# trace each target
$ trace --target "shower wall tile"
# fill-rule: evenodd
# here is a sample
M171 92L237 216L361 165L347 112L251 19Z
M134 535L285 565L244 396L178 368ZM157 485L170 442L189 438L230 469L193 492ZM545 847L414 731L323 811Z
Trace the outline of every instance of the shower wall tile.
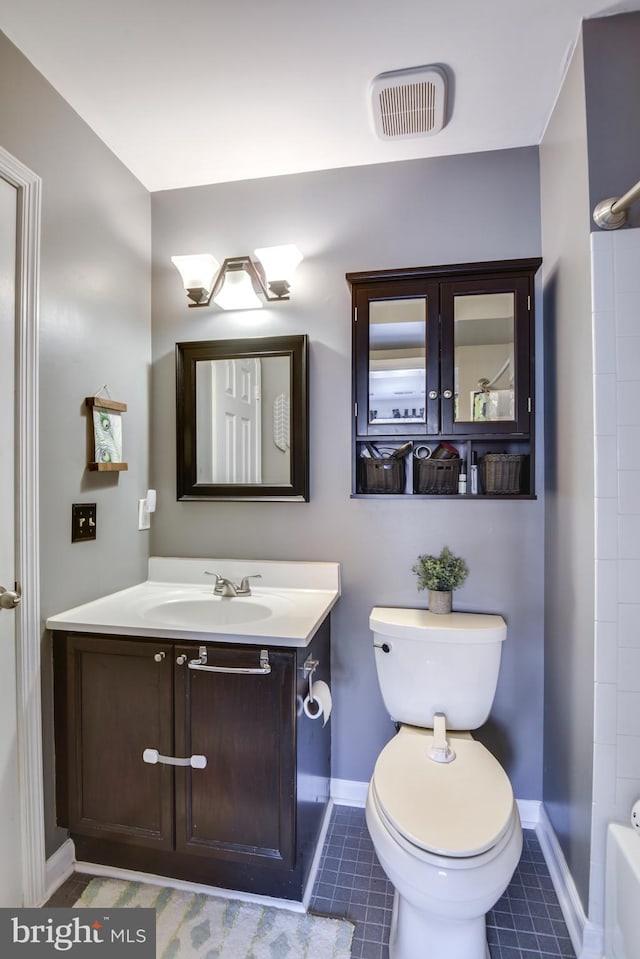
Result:
M594 394L597 399L594 408L594 423L596 436L611 435L616 435L617 411L617 384L615 374L599 374L594 376Z
M623 779L640 779L640 736L619 735L617 740L616 771L616 777ZM605 749L610 747L600 747Z
M595 448L595 492L597 497L602 498L616 497L618 485L617 458L617 436L609 435L603 435L598 438Z
M640 560L622 559L617 562L618 576L618 603L631 603L638 598L640 579Z
M620 559L640 559L640 514L632 514L617 517L618 534L617 541L619 552Z
M622 735L640 735L640 692L622 690L618 692L617 701L617 723L616 721L617 732Z
M618 648L627 647L640 647L640 604L636 603L618 604L618 622L617 624Z
M619 691L630 691L640 693L640 648L633 648L625 647L618 650L618 680L617 685Z
M616 622L597 621L595 627L595 675L599 684L617 684L617 645L618 639Z
M605 499L597 502L595 533L595 555L597 560L615 560L618 555L618 520L617 501L613 498Z
M613 683L606 683L596 682L594 700L594 741L598 744L615 746L617 739L617 686Z
M640 404L638 401L638 390L639 384L637 380L625 380L617 383L617 421L619 426L634 425L636 426L640 424ZM608 395L606 398L608 404L610 401Z
M599 372L617 372L618 381L629 381L640 382L640 335L617 335L615 342L615 365L613 370L599 370ZM612 338L607 335L602 337L603 341L608 341Z
M603 809L612 807L615 801L616 769L617 769L619 744L606 744L596 743L594 747L593 802L599 807Z
M599 622L615 622L617 614L617 590L618 586L617 561L613 560L602 560L598 559L596 565L595 620Z
M618 469L625 470L640 470L640 427L636 426L627 426L623 425L618 427L617 435L618 437L618 450L617 461Z
M622 292L640 292L640 279L638 275L638 265L640 261L640 230L635 229L617 231L613 236L614 254L613 260L614 270L614 287L616 295Z
M636 779L625 779L618 777L616 784L616 798L615 802L616 814L616 818L620 821L625 823L630 820L631 809L636 800L640 798L640 778Z
M594 314L612 310L614 306L614 253L613 244L610 237L603 233L593 232L590 237L591 243L591 287L592 309Z
M616 342L611 333L615 326L615 314L613 310L602 311L593 315L593 338L594 360L594 374L616 373L618 362L616 354Z
M617 336L622 337L630 337L640 334L640 315L638 307L638 290L631 292L616 292L615 299L615 327Z
M621 515L634 514L640 514L640 470L620 470L618 473L618 511Z

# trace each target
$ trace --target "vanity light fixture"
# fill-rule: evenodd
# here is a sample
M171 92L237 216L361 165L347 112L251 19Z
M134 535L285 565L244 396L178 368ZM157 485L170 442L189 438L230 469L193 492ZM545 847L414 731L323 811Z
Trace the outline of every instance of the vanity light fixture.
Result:
M181 274L191 307L208 306L212 299L223 310L244 310L262 307L264 301L288 300L293 275L303 256L294 244L286 244L273 247L255 249L255 261L249 255L226 258L221 265L209 254L171 256L172 261Z

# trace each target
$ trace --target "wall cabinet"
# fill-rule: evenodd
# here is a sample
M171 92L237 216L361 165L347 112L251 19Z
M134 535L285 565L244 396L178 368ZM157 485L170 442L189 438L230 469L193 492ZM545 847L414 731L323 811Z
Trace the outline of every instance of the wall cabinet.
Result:
M353 322L353 495L388 492L401 494L446 493L457 495L457 474L462 463L469 477L471 464L477 461L481 478L480 494L533 496L534 429L534 278L540 259L515 260L440 267L346 274L352 289ZM498 465L518 466L518 486L493 488ZM429 486L429 478L456 472L455 488ZM458 464L436 464L439 452L448 455L458 454ZM405 454L394 460L393 452L408 443ZM392 458L387 463L375 461L379 456Z
M298 697L306 693L303 660L313 653L329 676L328 621L306 649L268 648L268 674L220 672L188 667L202 658L199 644L54 633L58 822L69 828L79 859L286 898L300 899L328 796L330 747L328 728L298 715ZM247 645L206 644L206 664L227 668L260 669L260 648ZM311 776L317 785L313 797L306 796L299 782ZM157 763L143 759L150 749L161 756ZM183 761L193 756L192 765L176 764L165 759Z

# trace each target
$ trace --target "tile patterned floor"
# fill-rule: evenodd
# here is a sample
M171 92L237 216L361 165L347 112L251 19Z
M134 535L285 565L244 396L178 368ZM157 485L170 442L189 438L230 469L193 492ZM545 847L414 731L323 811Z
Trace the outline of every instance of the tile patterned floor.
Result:
M324 915L351 919L355 926L351 959L388 959L388 939L394 890L377 861L366 826L363 808L336 806L333 811L310 904L311 911ZM575 959L575 955L537 838L532 830L525 830L523 854L511 884L487 919L487 935L492 959ZM74 873L49 900L48 906L72 906L92 877Z
M348 918L355 923L352 959L388 959L388 941L393 895L393 889L377 861L366 826L363 809L339 806L334 809L311 902L311 910L323 914ZM575 955L537 838L532 830L525 830L523 854L511 884L487 919L487 935L492 959L575 959Z

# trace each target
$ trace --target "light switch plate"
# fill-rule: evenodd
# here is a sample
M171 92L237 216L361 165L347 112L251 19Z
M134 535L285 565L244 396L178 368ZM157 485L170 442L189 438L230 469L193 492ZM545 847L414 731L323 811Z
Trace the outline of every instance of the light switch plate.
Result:
M138 530L143 530L150 529L150 514L147 508L147 499L140 499L138 502Z
M72 516L71 539L72 543L96 539L97 527L97 505L94 503L81 503L79 504L72 504Z

